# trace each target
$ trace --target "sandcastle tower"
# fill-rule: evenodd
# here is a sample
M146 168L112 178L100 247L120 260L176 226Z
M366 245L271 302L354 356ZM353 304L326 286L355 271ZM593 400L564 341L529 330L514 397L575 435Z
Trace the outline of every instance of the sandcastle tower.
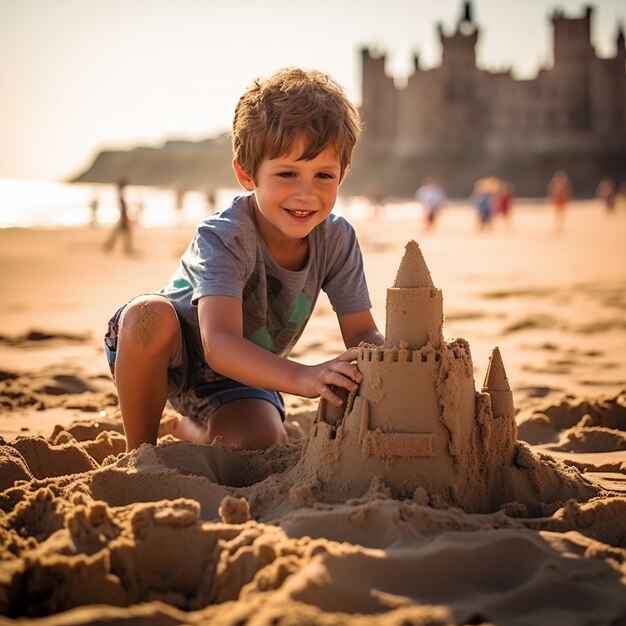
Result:
M339 409L322 399L301 463L306 480L323 484L325 493L337 501L362 496L376 475L399 497L411 497L420 486L429 494L439 494L446 502L472 510L490 509L495 492L504 498L509 496L498 483L498 463L511 461L516 440L513 399L498 348L492 355L482 392L476 393L469 344L463 339L443 341L443 294L434 285L418 244L412 241L407 244L394 284L387 292L385 344L381 347L367 344L360 345L357 363L363 377L358 391L345 398L344 406Z

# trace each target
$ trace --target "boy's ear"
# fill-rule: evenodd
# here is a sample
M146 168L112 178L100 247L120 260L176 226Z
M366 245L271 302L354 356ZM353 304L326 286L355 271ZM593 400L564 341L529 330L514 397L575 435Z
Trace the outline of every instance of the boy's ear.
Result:
M232 164L236 177L239 183L245 190L249 191L253 191L256 185L254 179L246 173L236 159L233 159Z

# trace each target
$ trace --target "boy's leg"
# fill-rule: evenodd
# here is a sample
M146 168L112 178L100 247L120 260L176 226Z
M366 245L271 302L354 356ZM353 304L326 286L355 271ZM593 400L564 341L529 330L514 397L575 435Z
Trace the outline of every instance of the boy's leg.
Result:
M158 428L168 391L168 368L175 358L180 348L180 327L177 315L172 305L165 297L156 295L139 296L126 306L120 320L115 368L115 379L127 443L127 450L135 449L143 443L156 443Z
M279 411L272 403L262 399L254 398L243 398L228 402L211 413L207 423L207 433L209 441L221 436L224 443L235 444L247 449L266 449L276 444L287 444L287 435Z

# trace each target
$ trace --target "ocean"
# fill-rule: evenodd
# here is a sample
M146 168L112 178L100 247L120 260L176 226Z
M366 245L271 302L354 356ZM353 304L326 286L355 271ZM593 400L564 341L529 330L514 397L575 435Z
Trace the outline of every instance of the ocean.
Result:
M0 228L20 227L29 228L51 228L84 226L91 224L113 224L119 215L116 185L105 184L65 183L48 181L0 178ZM160 227L181 223L198 221L208 213L207 197L200 192L189 191L185 193L179 205L175 190L154 187L128 186L124 192L131 217L143 227ZM215 201L220 202L224 194L234 195L238 191L234 190L218 190Z
M68 183L38 180L0 178L0 228L56 228L85 226L90 224L109 225L115 222L118 216L117 190L115 185L109 184ZM204 193L197 191L187 191L179 202L175 190L155 187L127 186L125 196L131 217L143 227L162 227L185 223L197 223L212 211ZM368 198L358 196L346 198L340 195L334 212L347 216L350 220L368 219L374 213ZM411 218L419 215L420 207L414 202L401 200L387 203L384 210L385 218L390 220ZM215 209L225 208L234 196L243 193L239 188L220 188L215 191Z

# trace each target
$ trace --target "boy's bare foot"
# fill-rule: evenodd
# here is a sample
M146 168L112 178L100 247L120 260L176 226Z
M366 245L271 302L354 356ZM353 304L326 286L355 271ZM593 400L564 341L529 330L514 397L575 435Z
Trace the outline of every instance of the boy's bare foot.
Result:
M201 427L188 417L182 417L179 422L175 432L173 434L180 439L186 441L204 444L209 442L206 428Z

